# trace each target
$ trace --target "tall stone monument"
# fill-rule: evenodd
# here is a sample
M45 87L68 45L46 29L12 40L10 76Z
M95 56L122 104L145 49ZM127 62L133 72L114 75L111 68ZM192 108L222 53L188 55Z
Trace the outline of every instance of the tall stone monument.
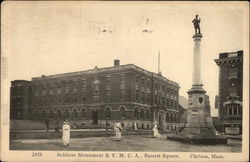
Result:
M223 136L218 136L215 134L215 130L212 123L212 119L209 112L207 110L206 112L205 101L206 92L203 88L201 81L201 41L202 35L200 31L200 23L201 21L197 14L196 17L192 22L194 23L195 33L193 36L194 45L193 52L193 73L192 88L188 92L188 102L187 119L187 123L185 123L184 127L180 128L177 133L167 138L170 139L189 142L194 143L200 143L209 144L220 143L224 144L227 143L227 139Z

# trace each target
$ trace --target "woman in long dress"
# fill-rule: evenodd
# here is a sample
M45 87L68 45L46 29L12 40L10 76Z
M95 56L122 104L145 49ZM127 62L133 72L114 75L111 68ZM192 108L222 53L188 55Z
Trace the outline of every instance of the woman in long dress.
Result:
M70 133L70 126L67 120L65 120L62 128L62 141L64 146L68 146L69 145Z
M153 129L153 137L156 138L160 137L161 136L158 130L157 126L157 122L154 122L153 127L152 131Z
M121 135L122 127L120 122L116 121L115 125L114 126L114 130L116 134L116 140L121 140Z

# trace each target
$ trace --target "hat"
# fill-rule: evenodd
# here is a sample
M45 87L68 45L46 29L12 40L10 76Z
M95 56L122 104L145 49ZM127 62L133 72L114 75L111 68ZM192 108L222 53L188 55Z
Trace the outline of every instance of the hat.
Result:
M65 119L64 124L68 123L68 120L66 120Z

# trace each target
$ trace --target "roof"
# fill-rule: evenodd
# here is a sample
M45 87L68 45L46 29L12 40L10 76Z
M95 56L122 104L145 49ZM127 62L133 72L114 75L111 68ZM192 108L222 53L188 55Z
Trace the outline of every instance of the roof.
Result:
M122 65L109 67L99 68L97 66L93 69L85 70L86 71L81 71L66 73L52 75L48 75L48 76L43 75L40 77L33 77L32 79L33 81L43 79L48 79L64 77L71 77L79 75L81 75L96 74L101 73L114 71L127 70L129 69L137 71L145 74L149 76L152 76L156 78L161 79L171 84L173 84L179 87L179 84L176 82L172 81L161 75L149 71L139 67L133 64L125 64L127 65Z

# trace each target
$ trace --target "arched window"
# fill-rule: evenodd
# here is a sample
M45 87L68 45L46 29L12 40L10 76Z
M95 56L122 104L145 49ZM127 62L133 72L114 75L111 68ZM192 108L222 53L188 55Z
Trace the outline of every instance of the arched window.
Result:
M106 107L105 111L105 115L106 119L109 118L111 118L111 108L110 107Z
M136 106L134 113L134 118L137 118L137 120L139 116L139 112L137 107Z
M170 114L166 113L166 120L165 118L166 122L169 122L169 115Z
M177 117L175 113L174 117L174 121L172 122L177 122Z
M61 111L59 110L57 110L57 115L58 119L61 119L62 115L61 116Z
M141 109L140 118L143 119L144 119L144 109Z
M151 111L147 110L146 115L147 120L150 120L150 112Z
M121 113L121 117L124 118L125 118L126 114L126 111L124 106L123 105L120 109Z
M170 122L173 122L173 116L174 115L170 114Z
M86 109L85 108L81 110L81 114L82 118L86 118Z
M75 108L73 111L73 118L77 118L78 114L77 116L77 110Z
M67 108L65 111L65 119L69 118L69 110Z
M93 80L93 89L94 93L99 93L100 81L98 79L94 79L96 80Z

